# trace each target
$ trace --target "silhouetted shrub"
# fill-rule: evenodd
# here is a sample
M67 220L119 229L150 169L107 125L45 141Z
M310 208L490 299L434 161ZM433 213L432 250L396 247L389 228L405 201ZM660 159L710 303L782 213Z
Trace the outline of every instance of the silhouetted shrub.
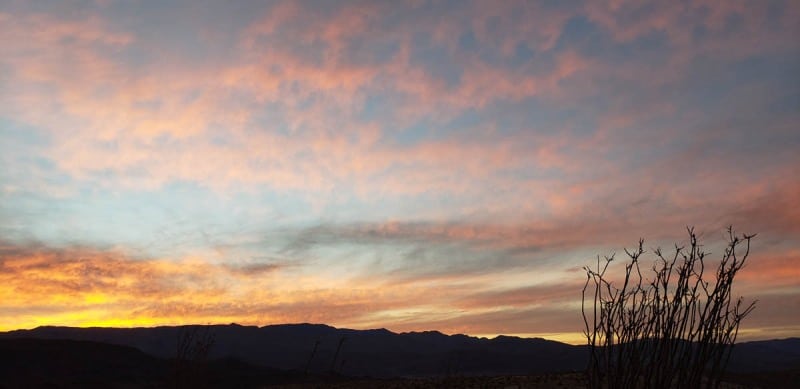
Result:
M188 388L202 388L208 386L207 367L207 359L211 348L215 342L215 335L210 326L185 326L180 329L177 337L176 346L176 354L174 362L174 386L177 389Z
M676 246L673 257L667 259L659 248L654 251L656 259L652 269L652 279L644 278L640 266L640 259L645 252L642 239L635 251L624 250L630 259L625 265L624 278L615 284L605 275L614 257L597 258L596 268L585 267L587 279L583 289L582 312L590 355L588 370L589 386L593 388L718 388L738 332L739 324L754 308L755 302L745 305L741 297L733 301L731 293L735 276L744 265L749 254L752 235L736 236L731 228L727 228L728 242L712 280L706 272L706 256L692 228L688 228L689 247Z

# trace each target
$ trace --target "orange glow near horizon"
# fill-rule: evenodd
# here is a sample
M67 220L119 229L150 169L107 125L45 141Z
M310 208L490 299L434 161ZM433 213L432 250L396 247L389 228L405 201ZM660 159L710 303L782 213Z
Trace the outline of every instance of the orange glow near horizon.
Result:
M13 307L14 314L0 316L0 331L5 331L51 325L83 327L146 327L194 324L219 324L262 325L308 322L358 329L383 328L398 332L436 330L450 334L462 333L475 336L492 337L502 335L543 338L575 344L583 343L580 322L579 279L565 284L553 274L553 281L503 290L498 288L497 276L452 277L396 283L364 280L355 288L355 281L298 274L291 269L274 268L264 273L246 274L235 268L210 264L196 259L179 261L132 259L118 253L82 250L60 251L38 247L28 257L17 248L18 256L5 256L0 279L0 294L6 307ZM782 294L796 292L781 290L785 283L775 283L775 294L767 299L760 284L752 284L754 275L784 272L785 260L778 259L753 262L760 272L742 271L743 289L736 291L747 296L762 295L758 307L770 310L783 299ZM790 336L796 331L792 312L784 312L783 328L748 326L746 321L739 341L759 339L779 334ZM528 328L543 328L548 332L530 332ZM437 285L435 293L422 285ZM522 280L532 276L519 275Z

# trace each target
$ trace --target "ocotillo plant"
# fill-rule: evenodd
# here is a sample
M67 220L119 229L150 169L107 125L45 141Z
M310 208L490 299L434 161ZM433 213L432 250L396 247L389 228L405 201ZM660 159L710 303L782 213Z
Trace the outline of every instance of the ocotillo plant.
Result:
M616 284L605 274L615 256L598 258L595 268L585 267L587 279L583 289L582 310L586 336L590 351L588 374L589 386L593 388L718 388L736 338L741 320L755 308L755 301L745 305L741 297L734 300L731 295L734 278L744 265L750 251L750 242L755 235L736 236L730 226L727 231L728 242L714 275L706 273L706 256L692 228L688 228L689 247L675 246L674 255L666 258L660 249L654 249L655 263L652 267L652 280L643 276L639 261L645 252L642 239L635 251L624 250L631 260L625 264L624 277Z
M205 365L211 348L215 342L215 334L209 326L185 326L180 329L176 343L176 354L174 362L174 384L176 389L185 388L201 388L207 385L205 378Z

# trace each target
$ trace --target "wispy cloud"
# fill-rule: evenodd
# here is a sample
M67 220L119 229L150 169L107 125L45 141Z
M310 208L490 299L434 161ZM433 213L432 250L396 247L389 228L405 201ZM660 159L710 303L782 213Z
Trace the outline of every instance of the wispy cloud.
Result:
M331 3L285 2L181 7L162 4L79 6L65 13L61 6L14 2L0 6L0 228L4 241L0 256L10 295L0 307L22 319L6 327L47 322L90 323L126 316L130 323L232 320L253 323L314 320L413 329L440 327L454 331L550 333L565 319L575 269L593 258L646 238L656 246L680 240L685 225L695 225L712 241L727 224L758 235L766 255L742 278L747 290L765 289L771 279L779 279L787 299L798 294L786 263L797 257L798 203L798 46L800 7L796 2L697 2L680 3L596 2L575 3L486 2ZM517 324L492 328L491 315ZM68 305L40 304L45 295ZM537 312L561 319L536 322ZM426 307L409 302L418 299L432 302ZM469 328L457 322L475 319Z

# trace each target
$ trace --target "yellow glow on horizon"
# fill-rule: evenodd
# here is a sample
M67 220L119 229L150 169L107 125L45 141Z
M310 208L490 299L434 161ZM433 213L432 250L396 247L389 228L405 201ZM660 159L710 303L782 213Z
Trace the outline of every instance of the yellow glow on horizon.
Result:
M495 334L475 334L470 336L483 337L491 339L500 336L514 336L522 338L538 338L565 343L573 345L581 345L586 344L586 338L584 334L580 332L566 332L562 333L517 333Z
M531 272L519 272L506 279L505 274L451 275L396 283L366 278L337 278L328 273L312 274L281 269L269 274L259 273L249 274L233 270L222 263L208 263L196 258L138 260L129 258L117 252L82 249L65 250L48 250L5 257L0 282L0 330L5 331L43 326L98 327L144 327L201 324L219 324L264 325L308 322L355 329L386 328L394 332L434 331L492 338L501 335L542 338L577 345L584 344L585 340L579 329L580 301L574 283L558 283L557 273L548 274L544 283ZM738 341L795 336L800 328L785 325L779 328L742 328ZM772 288L759 290L759 296L797 295L797 287L787 280ZM530 321L517 319L520 312L539 312L539 321ZM784 265L782 260L776 261L778 270ZM548 332L563 329L574 332Z

